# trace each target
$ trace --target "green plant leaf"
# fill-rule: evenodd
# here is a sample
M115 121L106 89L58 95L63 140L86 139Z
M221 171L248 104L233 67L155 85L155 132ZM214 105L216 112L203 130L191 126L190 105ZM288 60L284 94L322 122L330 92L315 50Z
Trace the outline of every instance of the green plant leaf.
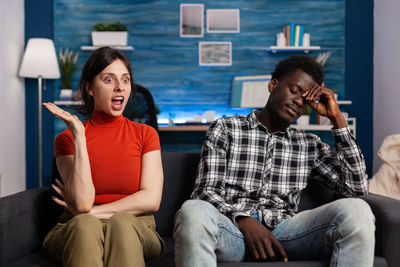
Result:
M307 104L307 108L304 114L305 115L310 115L311 114L313 110L311 106Z
M72 78L76 68L77 59L79 54L77 52L70 50L67 48L63 51L61 47L58 58L58 59L61 75L61 88L64 89L72 89Z
M125 25L120 21L112 23L100 23L94 24L93 29L93 31L128 31L127 26Z

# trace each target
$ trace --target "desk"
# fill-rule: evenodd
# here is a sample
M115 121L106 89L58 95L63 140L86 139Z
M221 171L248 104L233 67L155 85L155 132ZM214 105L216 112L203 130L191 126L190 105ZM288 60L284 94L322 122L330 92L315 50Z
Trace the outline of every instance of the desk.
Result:
M173 126L160 126L159 124L159 130L160 132L164 131L167 132L180 131L178 132L187 131L207 131L209 127L208 125L191 125Z
M178 126L159 126L159 131L162 132L196 132L207 131L209 127L208 125L182 125ZM318 125L314 124L306 125L300 125L294 124L290 126L296 129L308 131L329 131L332 129L332 125ZM354 137L356 137L356 118L347 118L347 122L348 126Z

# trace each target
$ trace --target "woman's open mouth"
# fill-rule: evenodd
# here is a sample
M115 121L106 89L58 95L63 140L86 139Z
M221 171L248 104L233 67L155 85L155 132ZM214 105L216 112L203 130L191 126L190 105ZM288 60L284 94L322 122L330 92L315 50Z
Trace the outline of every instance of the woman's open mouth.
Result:
M116 111L122 110L123 105L122 105L124 101L124 97L122 96L119 96L112 98L112 109L114 110L118 110Z

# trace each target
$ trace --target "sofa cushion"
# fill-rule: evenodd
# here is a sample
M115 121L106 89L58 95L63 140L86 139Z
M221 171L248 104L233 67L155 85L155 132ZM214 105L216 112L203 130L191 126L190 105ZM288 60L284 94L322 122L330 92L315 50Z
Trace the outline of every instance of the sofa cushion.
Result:
M33 267L58 267L62 265L60 265L55 263L50 260L51 259L46 258L40 250L28 256L18 260L9 265L6 266L11 267L28 267L26 266Z

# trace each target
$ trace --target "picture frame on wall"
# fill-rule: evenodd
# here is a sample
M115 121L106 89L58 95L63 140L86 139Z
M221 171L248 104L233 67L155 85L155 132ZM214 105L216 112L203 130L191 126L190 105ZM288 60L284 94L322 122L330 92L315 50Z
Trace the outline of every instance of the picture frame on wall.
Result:
M207 17L207 33L240 33L240 9L207 9L206 15Z
M180 4L180 37L197 38L203 37L204 33L204 4Z
M232 42L199 42L199 66L232 66Z

